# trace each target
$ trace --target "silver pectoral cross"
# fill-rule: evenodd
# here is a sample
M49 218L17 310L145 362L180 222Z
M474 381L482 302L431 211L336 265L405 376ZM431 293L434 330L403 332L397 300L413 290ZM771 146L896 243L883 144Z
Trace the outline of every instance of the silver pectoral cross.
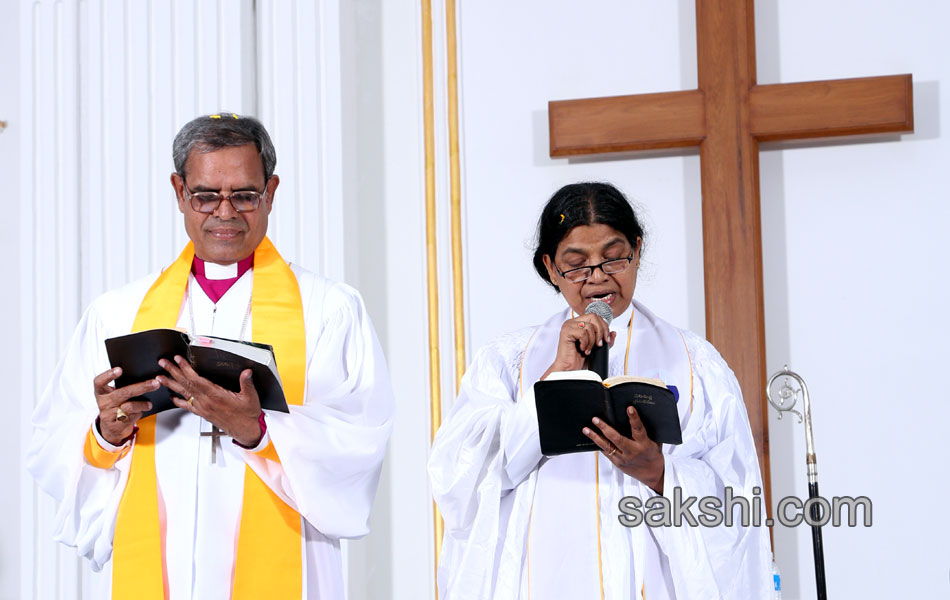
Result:
M212 430L208 432L201 432L200 437L211 437L211 463L216 464L216 451L218 439L222 437L229 437L224 432L212 424Z

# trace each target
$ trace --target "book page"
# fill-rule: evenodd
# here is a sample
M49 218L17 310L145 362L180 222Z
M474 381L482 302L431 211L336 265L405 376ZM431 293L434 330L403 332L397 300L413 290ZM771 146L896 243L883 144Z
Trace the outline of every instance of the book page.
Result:
M556 371L549 374L545 381L570 380L587 380L591 381L602 382L602 380L598 374L589 370L575 370L573 371Z
M661 380L653 378L635 376L623 375L621 376L614 376L604 381L604 385L608 387L630 382L648 384L663 388L667 387L665 383Z
M259 345L242 342L240 341L210 336L190 336L190 345L215 348L249 359L264 365L269 365L273 360L273 352L268 348L264 348Z

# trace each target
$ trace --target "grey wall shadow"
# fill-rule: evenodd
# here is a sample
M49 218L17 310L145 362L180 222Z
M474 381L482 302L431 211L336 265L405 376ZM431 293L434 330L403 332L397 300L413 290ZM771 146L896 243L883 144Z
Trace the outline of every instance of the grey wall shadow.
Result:
M360 290L382 346L386 348L389 333L387 279L389 260L385 252L368 252L367 248L385 248L387 238L384 176L385 169L384 142L384 104L382 0L360 0L341 4L340 27L342 72L344 76L341 92L343 109L342 132L344 160L344 271L346 281ZM393 575L393 488L389 455L387 451L370 517L371 533L362 539L348 542L348 568L349 596L355 598L390 598Z
M939 139L941 133L940 118L939 81L922 81L913 83L915 130L913 134L908 134L903 137L909 141Z
M789 360L790 350L788 261L788 247L783 152L759 152L760 210L763 251L763 289L766 332L766 363L770 375L775 364ZM784 490L799 490L795 478L795 427L776 427L771 417L768 435L772 497L771 508L774 519L776 505ZM757 73L766 73L780 81L778 0L759 0L755 5L755 22ZM793 598L801 597L802 566L799 560L799 541L795 530L776 525L772 529L774 554L782 574L783 596ZM771 414L768 404L766 410Z

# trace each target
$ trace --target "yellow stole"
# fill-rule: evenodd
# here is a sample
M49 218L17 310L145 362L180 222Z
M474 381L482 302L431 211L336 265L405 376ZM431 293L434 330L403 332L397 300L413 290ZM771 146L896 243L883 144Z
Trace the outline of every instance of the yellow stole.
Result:
M268 598L302 598L302 548L300 515L271 491L250 468L246 466L243 503L234 572L232 598L236 600ZM164 557L164 540L160 531L155 459L155 415L139 421L132 454L130 474L119 506L113 545L113 599L161 600L168 597ZM252 340L273 345L287 402L293 405L303 405L306 356L305 334L302 303L296 277L266 236L254 253L252 304ZM176 261L161 274L145 296L134 321L132 332L176 326L194 256L193 244L189 243ZM269 459L280 460L270 443L264 454ZM231 540L221 539L222 551L228 551Z

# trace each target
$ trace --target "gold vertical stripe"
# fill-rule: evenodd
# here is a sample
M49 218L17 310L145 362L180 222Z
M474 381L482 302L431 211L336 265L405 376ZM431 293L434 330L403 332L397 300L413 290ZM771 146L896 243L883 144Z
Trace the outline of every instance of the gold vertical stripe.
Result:
M599 501L600 503L599 486L599 460L600 452L594 452L595 468L595 488L596 510L597 539L598 549L597 555L598 565L600 600L604 600L603 568L602 551Z
M421 0L422 26L423 90L425 172L426 253L430 395L430 439L434 438L441 423L441 390L440 371L437 260L435 165L432 28L431 0ZM443 534L443 522L437 507L433 502L435 556L434 560L436 593L438 599L438 564Z
M441 421L441 399L439 333L439 309L438 300L435 169L433 83L432 35L431 24L431 0L422 0L423 39L424 132L425 168L425 207L427 286L429 359L431 417L431 437L435 436Z
M624 360L624 375L626 375L628 370L628 366L629 352L631 340L632 330L632 322L636 313L636 309L632 309L630 318L627 325L628 331L628 336L626 350Z
M462 230L458 99L457 35L456 30L456 0L446 0L447 90L450 175L451 237L453 288L453 310L455 353L455 378L457 394L466 366L462 245Z

